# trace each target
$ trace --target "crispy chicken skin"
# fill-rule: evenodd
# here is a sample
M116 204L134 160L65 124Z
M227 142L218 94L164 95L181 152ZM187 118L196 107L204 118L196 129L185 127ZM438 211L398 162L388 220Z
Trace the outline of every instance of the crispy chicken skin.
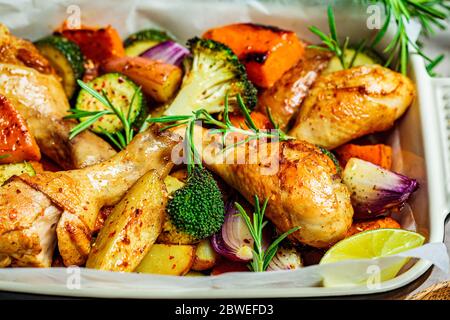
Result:
M13 266L44 267L51 267L53 251L56 243L55 231L58 220L62 212L59 208L52 204L51 200L45 195L29 186L17 178L10 181L0 189L0 267Z
M313 86L308 96L303 102L294 127L290 130L289 134L299 139L331 149L335 148L349 141L365 135L390 129L394 123L405 111L412 102L415 96L415 88L410 79L403 75L378 65L367 65L340 71L319 77Z
M0 62L12 64L32 68L44 74L49 74L56 75L55 71L51 66L47 59L41 55L35 46L30 42L26 40L18 38L10 34L8 28L4 25L0 23Z
M40 148L42 153L54 161L61 167L65 169L80 168L100 162L110 158L116 153L110 145L92 132L86 131L69 141L70 130L75 126L76 122L62 119L67 115L70 107L62 87L46 59L40 55L36 48L29 42L10 35L6 27L0 24L0 94L6 97L26 120L28 125Z
M207 130L197 127L196 131L205 130L195 134L196 138L202 137L202 142L196 141L197 146L203 145L201 152L205 165L238 191L249 201L253 203L255 194L262 200L269 198L266 214L280 232L284 232L296 226L300 226L300 230L290 236L291 240L319 248L326 248L343 238L352 222L353 210L351 205L349 192L336 173L336 169L331 159L322 153L319 148L309 143L295 140L280 142L263 142L259 144L242 144L236 148L228 151L224 159L219 137L209 134Z
M50 266L55 240L57 236L59 250L65 265L83 265L90 251L92 234L95 229L97 217L101 207L115 205L135 182L148 171L154 169L162 176L172 167L170 155L171 149L178 142L178 137L167 133L160 133L158 128L153 128L136 136L128 147L109 160L83 169L57 172L44 172L32 177L25 174L17 177L10 183L0 189L0 255L12 256L16 265L27 266ZM10 230L16 230L14 235Z
M270 88L264 91L259 97L257 106L258 110L266 114L268 108L275 122L279 125L282 130L285 130L298 112L301 104L303 100L307 95L310 88L321 72L327 65L331 57L330 52L310 48L306 48L304 56L299 63L288 71Z

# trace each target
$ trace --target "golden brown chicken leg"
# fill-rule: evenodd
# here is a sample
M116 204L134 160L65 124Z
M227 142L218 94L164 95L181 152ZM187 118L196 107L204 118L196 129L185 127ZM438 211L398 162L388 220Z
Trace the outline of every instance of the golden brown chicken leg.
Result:
M327 65L332 55L329 52L306 47L304 57L300 60L298 64L285 73L273 86L265 90L259 97L257 107L260 112L267 113L268 108L274 121L282 130L286 130L292 120L298 113L301 103L307 95L310 88L319 76L322 71Z
M32 188L22 181L18 180L13 180L0 188L0 257L3 257L0 267L13 266L42 267L50 267L52 260L53 251L55 246L55 229L62 210L53 204L49 198L44 194Z
M25 175L15 178L6 186L0 189L0 194L8 198L0 199L0 254L13 255L19 265L29 265L48 266L49 256L37 259L37 263L29 264L28 260L24 260L16 253L28 250L27 241L34 244L34 248L45 248L46 252L53 252L52 246L55 238L47 223L42 229L53 241L48 241L49 245L42 244L43 238L28 231L36 227L40 214L45 216L46 212L52 208L57 208L56 220L51 220L53 229L61 214L56 230L59 249L65 265L80 265L84 263L91 248L91 236L94 229L97 216L101 207L116 204L129 188L143 175L153 168L163 177L172 167L170 153L172 148L178 142L178 137L168 133L160 133L158 128L153 128L136 136L130 145L124 150L109 160L87 168L77 170L57 172L45 172L32 177ZM14 229L18 231L15 238L9 238L8 232ZM24 240L14 248L15 239L20 239ZM4 249L5 245L10 248Z
M394 122L402 115L413 100L415 93L415 89L410 79L398 73L378 65L366 65L336 72L320 77L315 83L308 96L303 102L295 124L289 134L301 140L320 145L328 149L333 149L349 141L371 133L387 130L393 126Z
M205 165L238 191L249 201L253 202L255 194L262 200L269 198L267 210L267 216L280 232L284 232L296 226L300 226L300 230L291 235L292 240L320 248L328 247L343 238L352 222L353 210L351 205L349 192L336 173L336 168L331 159L315 146L309 143L301 141L295 141L247 143L230 150L224 154L222 150L220 137L211 134L197 126L195 134L196 146L203 146L201 152Z

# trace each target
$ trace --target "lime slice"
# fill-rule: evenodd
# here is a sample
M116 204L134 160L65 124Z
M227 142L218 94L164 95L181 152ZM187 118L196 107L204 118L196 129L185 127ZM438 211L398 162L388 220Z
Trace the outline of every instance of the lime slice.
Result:
M348 260L367 259L374 259L389 256L421 246L425 240L423 236L417 233L400 229L377 229L356 234L339 242L329 249L320 261L320 265ZM393 263L386 268L380 270L379 281L385 281L394 278L407 261L407 257L399 262ZM328 287L332 286L355 285L361 284L361 280L349 283L349 278L344 279L329 272L324 278L324 285Z

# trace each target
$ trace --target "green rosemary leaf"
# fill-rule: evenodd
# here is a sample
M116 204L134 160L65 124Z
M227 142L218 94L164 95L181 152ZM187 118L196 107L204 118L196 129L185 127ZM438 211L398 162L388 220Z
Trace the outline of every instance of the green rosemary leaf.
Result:
M80 80L77 80L78 85L83 89L86 90L89 94L95 98L104 105L107 106L109 106L109 102L100 94L94 89L92 88L87 84Z
M390 23L391 17L391 10L387 10L387 12L385 20L382 27L377 33L375 37L370 46L373 48L379 43L386 33L388 29Z
M104 113L100 112L95 115L91 117L85 121L81 122L73 128L71 129L69 137L69 140L73 139L76 136L83 131L87 129L93 124L101 117L106 113Z
M224 118L225 124L227 127L231 127L231 122L229 118L229 111L228 92L225 96L224 105Z
M111 134L102 127L100 127L100 129L105 136L120 150L122 150L122 145L114 138L112 134Z
M192 118L192 116L188 115L182 115L180 116L171 116L153 117L146 120L146 121L150 123L167 123L180 121L184 120L188 120Z
M298 226L287 231L281 235L270 245L266 251L270 254L264 256L264 268L266 269L273 257L276 253L278 246L286 237L295 232L299 230L301 228Z
M427 64L426 68L428 72L429 73L433 76L437 75L435 74L433 70L438 64L442 62L445 56L443 55L445 54L441 54L428 64Z
M240 109L244 116L246 124L249 128L255 131L258 131L259 129L255 124L253 120L250 115L250 113L247 107L246 107L240 94L239 95L238 93L237 98L238 105Z
M126 140L123 134L119 131L120 132L116 132L115 134L121 146L121 150L125 148L127 144Z
M368 39L363 39L359 44L356 49L348 66L350 68L352 68L357 57L362 51L366 44L367 40Z

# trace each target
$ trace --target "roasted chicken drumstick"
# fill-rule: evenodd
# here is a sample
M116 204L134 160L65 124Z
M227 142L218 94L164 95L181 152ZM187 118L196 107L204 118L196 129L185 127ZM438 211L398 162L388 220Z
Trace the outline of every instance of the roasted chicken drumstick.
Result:
M303 102L295 124L289 134L301 140L320 145L328 149L333 149L349 141L365 135L390 129L394 123L406 110L413 100L415 93L415 89L410 79L403 75L378 65L366 65L336 72L319 77Z
M224 155L220 136L210 134L206 129L196 127L194 136L204 162L207 167L218 175L229 185L233 187L243 195L249 202L253 202L255 194L261 199L269 198L266 214L280 232L284 232L296 226L300 226L300 230L289 236L292 240L319 248L326 248L345 237L347 231L352 224L353 210L351 205L349 191L336 173L336 168L332 160L318 148L310 143L296 140L277 142L246 143L230 149ZM178 134L183 135L183 129L177 128Z
M14 178L0 189L0 255L8 256L12 265L49 267L57 235L58 247L65 265L84 265L91 248L91 238L100 207L116 204L134 183L149 170L155 169L161 177L167 174L172 165L170 153L179 138L167 132L161 133L154 127L135 137L128 147L109 160L83 169L57 172L45 172L32 177L25 175Z

